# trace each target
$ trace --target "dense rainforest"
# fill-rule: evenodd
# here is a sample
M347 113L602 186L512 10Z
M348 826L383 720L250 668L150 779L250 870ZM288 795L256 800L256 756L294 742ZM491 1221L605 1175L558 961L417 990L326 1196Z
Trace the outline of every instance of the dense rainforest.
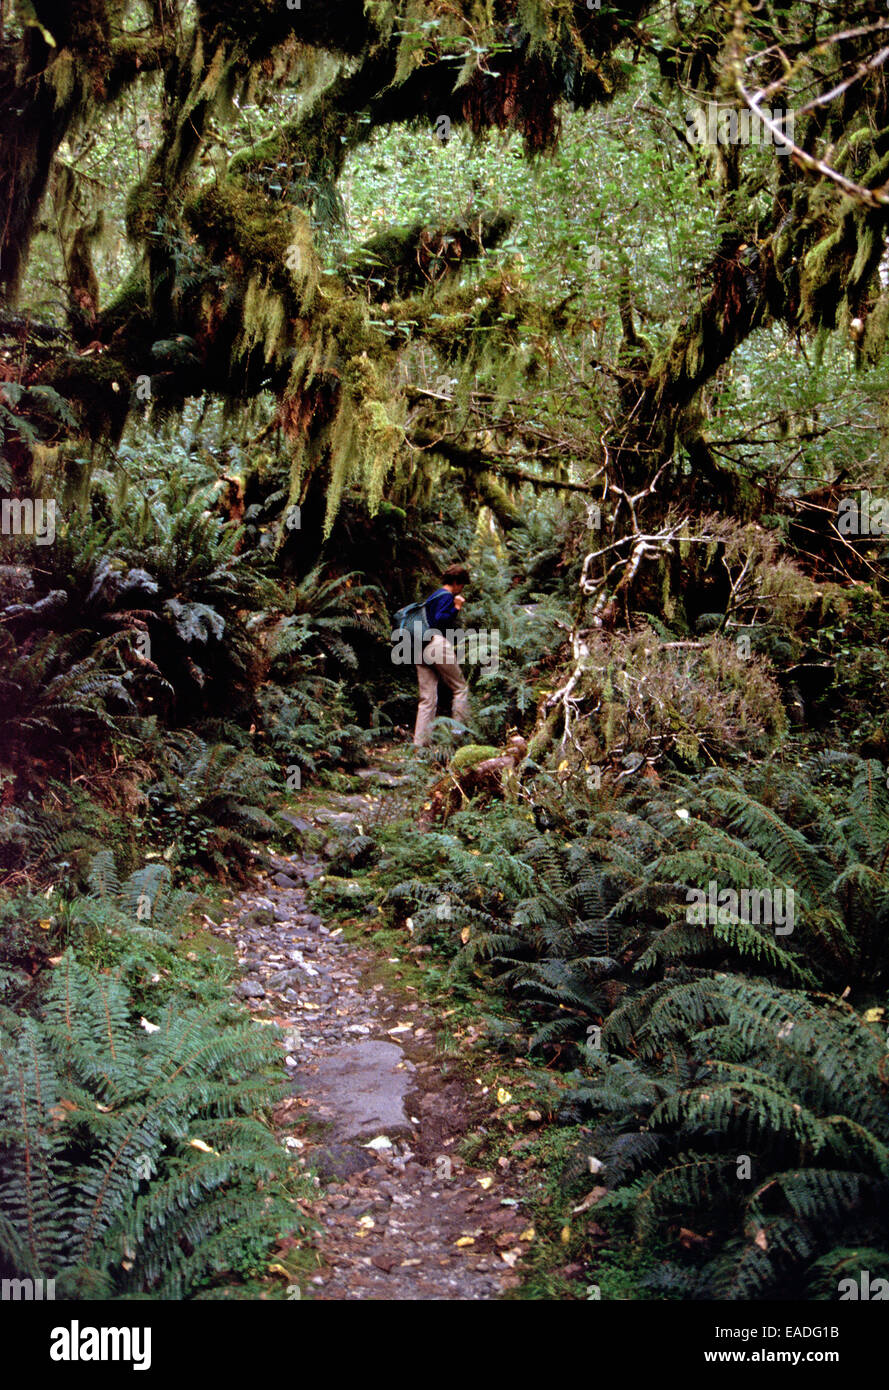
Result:
M871 0L305 0L0 0L0 1271L6 1289L50 1278L60 1299L472 1298L833 1302L889 1298L889 345L889 12ZM407 1207L427 1178L465 1180L515 1231L463 1214L446 1257L490 1281L482 1292L408 1282L424 1258L352 1203L356 1274L330 1284L324 1234L355 1175L334 1172L305 1097L336 1047L397 1046L400 1029L433 1113L446 1092L465 1120L408 1151L394 1124L362 1132L363 1149ZM441 696L429 746L412 745L418 675L396 652L394 612L429 597L450 565L469 570L460 619L468 718ZM362 963L352 1001L390 1000L392 1030L359 1013L350 1039L329 1031L347 1011L335 963ZM258 941L282 974L251 977ZM302 1021L328 1039L307 1061Z

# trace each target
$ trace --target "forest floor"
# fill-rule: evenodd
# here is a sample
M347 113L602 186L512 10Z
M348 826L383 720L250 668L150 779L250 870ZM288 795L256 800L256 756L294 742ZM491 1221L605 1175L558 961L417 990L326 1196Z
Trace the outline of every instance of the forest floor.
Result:
M411 958L404 962L367 924L358 941L323 921L307 901L308 886L326 870L323 856L307 852L290 857L274 856L264 879L239 895L214 931L236 949L240 977L236 990L259 1020L279 1025L293 1094L276 1107L274 1123L298 1167L315 1176L317 1196L301 1204L307 1215L318 1222L310 1269L289 1287L289 1296L327 1300L491 1300L521 1285L521 1264L535 1235L509 1156L479 1169L459 1156L467 1140L485 1135L504 1093L471 1075L440 1038L448 1033L447 1010L434 1009L411 978ZM395 779L391 774L368 768L365 795L328 793L304 812L304 828L353 832ZM426 950L405 940L405 952ZM286 1264L289 1251L286 1240L279 1253Z

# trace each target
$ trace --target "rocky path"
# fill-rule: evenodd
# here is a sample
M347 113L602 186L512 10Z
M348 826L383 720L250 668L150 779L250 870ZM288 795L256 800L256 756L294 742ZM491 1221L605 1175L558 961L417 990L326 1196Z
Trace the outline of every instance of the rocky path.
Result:
M529 1220L505 1173L493 1174L464 1165L457 1152L460 1138L492 1108L492 1099L454 1075L434 1043L439 1024L411 988L369 983L381 952L349 943L307 906L306 885L324 870L324 860L309 856L274 859L267 880L240 895L216 933L233 943L242 975L237 990L255 1013L282 1026L285 1063L293 1082L293 1096L278 1107L275 1119L295 1161L317 1175L318 1196L311 1209L323 1229L317 1241L322 1264L301 1295L324 1300L492 1300L519 1283L518 1267L530 1237ZM336 822L345 830L359 816L360 797L332 797L314 812L314 824Z

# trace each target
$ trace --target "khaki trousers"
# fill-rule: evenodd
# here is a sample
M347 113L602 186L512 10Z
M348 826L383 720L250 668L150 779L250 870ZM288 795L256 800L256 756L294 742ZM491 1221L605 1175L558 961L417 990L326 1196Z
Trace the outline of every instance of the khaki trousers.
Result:
M440 633L430 640L424 651L424 662L416 666L419 688L419 701L413 741L415 746L426 746L430 739L430 729L437 712L438 677L448 685L453 695L453 717L466 725L469 718L468 687L451 645Z

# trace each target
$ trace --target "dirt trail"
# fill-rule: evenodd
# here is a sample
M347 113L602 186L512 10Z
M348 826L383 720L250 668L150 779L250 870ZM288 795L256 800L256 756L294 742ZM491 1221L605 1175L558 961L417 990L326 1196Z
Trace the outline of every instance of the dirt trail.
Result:
M317 1242L323 1264L302 1295L324 1300L489 1300L516 1286L529 1219L506 1177L464 1165L456 1152L461 1137L492 1108L452 1073L434 1045L438 1023L414 992L369 981L381 952L347 942L306 905L306 884L324 871L324 860L308 855L273 859L269 876L257 887L241 894L216 932L234 944L242 974L237 990L254 1012L283 1026L285 1059L295 1093L277 1109L275 1118L296 1162L319 1174L319 1189L312 1213L324 1228ZM347 831L367 809L366 798L332 795L306 819Z

